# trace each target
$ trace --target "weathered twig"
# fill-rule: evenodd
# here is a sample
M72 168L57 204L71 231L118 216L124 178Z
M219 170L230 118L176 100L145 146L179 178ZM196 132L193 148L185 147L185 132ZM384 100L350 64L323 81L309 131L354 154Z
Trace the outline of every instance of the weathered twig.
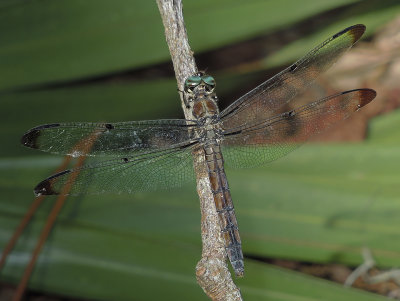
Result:
M363 248L362 253L364 261L361 265L356 268L347 278L344 284L344 286L349 287L351 287L356 280L361 276L363 276L367 274L369 270L375 266L375 262L373 258L369 249L367 248Z
M203 247L202 252L202 257L196 268L196 274L198 282L208 296L213 300L233 300L237 301L242 300L239 289L235 286L228 268L226 260L226 253L222 237L218 218L212 194L203 151L200 150L193 154L194 160L194 165L197 181L197 189L200 200L201 208L201 230ZM183 18L181 0L157 0L158 5L164 25L166 38L172 59L179 90L183 91L184 83L188 77L194 75L197 71L193 55L188 42L186 30ZM182 105L186 119L194 119L191 112L184 104L184 96L182 92L181 97Z
M349 287L352 286L355 281L361 276L365 282L370 284L374 284L382 282L390 281L394 281L398 285L400 285L400 269L392 269L388 271L381 272L375 275L369 275L368 273L376 264L375 260L374 260L371 252L368 248L364 247L362 251L362 254L364 262L351 273L346 280L344 285Z

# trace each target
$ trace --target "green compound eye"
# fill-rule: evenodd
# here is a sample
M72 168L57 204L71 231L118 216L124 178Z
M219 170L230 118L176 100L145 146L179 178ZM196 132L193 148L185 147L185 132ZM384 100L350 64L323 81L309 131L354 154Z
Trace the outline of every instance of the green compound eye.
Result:
M185 91L193 91L193 89L201 83L202 79L201 77L197 76L192 76L188 78L187 78L184 85Z
M200 78L204 81L203 82L212 87L215 87L216 83L214 78L213 77L208 75L205 75Z

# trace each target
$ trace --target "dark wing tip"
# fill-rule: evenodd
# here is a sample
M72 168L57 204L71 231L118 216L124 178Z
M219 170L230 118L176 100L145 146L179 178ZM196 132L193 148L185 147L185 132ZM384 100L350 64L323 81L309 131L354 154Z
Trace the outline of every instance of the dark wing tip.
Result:
M44 180L37 185L34 189L34 193L36 196L45 195L60 195L59 191L55 191L53 183L54 184L58 177L67 174L71 172L71 170L67 170L60 172L53 175Z
M366 26L362 24L355 24L357 25L350 26L339 32L334 35L333 38L336 38L344 34L350 35L352 39L352 42L353 44L357 42L364 33L366 29Z
M60 193L55 192L52 188L51 180L47 179L38 184L34 189L34 193L36 197L43 195L56 195Z
M359 89L349 90L341 93L344 94L356 92L357 92L358 96L358 100L357 109L359 109L364 106L371 102L376 96L377 95L376 91L372 89L365 88L363 89Z
M37 142L38 138L40 135L40 130L33 129L23 135L21 139L21 142L24 146L37 149L38 147Z
M38 149L40 147L37 143L39 137L42 129L51 128L60 126L60 124L45 124L47 125L42 125L34 128L30 130L22 136L21 141L22 144L27 147Z
M359 92L360 90L359 106L362 107L369 103L376 97L377 93L375 90L371 89L360 89Z
M353 44L357 42L361 37L364 33L366 29L366 26L362 24L356 24L358 25L349 26L351 27L347 28L348 33L352 36L353 40Z

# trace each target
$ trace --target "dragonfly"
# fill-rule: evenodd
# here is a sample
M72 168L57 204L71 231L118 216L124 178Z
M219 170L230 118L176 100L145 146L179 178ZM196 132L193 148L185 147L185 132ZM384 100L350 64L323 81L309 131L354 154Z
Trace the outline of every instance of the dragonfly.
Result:
M104 123L56 123L37 126L24 134L21 141L24 146L47 152L77 157L86 155L104 157L102 161L59 172L40 182L34 189L35 195L51 195L66 194L62 187L69 186L69 194L92 193L131 193L179 186L184 182L194 178L193 153L200 151L204 157L227 254L236 276L244 275L244 263L237 219L224 167L245 168L262 165L284 156L296 148L311 136L321 132L341 120L345 119L375 98L376 92L371 89L356 89L338 93L288 110L288 105L298 99L297 95L305 91L316 78L330 67L359 40L365 30L365 25L359 24L347 28L333 35L296 62L244 95L220 112L216 92L216 81L212 76L199 72L187 78L184 84L185 105L191 110L193 120L174 119ZM73 145L85 143L85 138L90 145L88 153L77 150ZM94 135L96 140L86 139Z

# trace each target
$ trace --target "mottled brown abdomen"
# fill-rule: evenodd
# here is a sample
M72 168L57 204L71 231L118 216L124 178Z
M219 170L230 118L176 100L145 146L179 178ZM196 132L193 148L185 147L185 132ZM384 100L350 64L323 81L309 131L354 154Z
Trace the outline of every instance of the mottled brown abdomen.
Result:
M219 218L219 220L225 243L225 247L231 264L234 269L237 276L243 276L244 272L244 267L243 256L241 246L241 242L239 234L238 227L233 204L223 166L223 160L219 145L208 145L204 147L211 186L212 191L216 208Z

